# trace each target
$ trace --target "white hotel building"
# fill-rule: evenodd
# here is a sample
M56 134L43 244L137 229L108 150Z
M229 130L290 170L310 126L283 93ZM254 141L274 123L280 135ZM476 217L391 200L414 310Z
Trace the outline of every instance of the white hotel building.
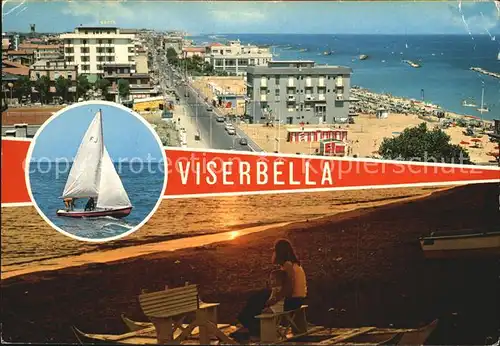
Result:
M135 64L134 60L135 52L135 41L136 35L132 33L122 33L119 28L113 27L97 27L79 26L71 33L65 33L60 35L64 45L64 55L66 62L70 65L74 65L78 66L78 73L89 75L102 75L104 72L103 65L108 64L130 64L132 68L131 72L135 72Z
M233 75L245 75L248 66L267 66L267 63L272 60L272 54L269 48L265 47L260 47L252 45L241 45L240 40L230 41L225 45L219 43L215 43L208 46L205 60L211 64L216 71L225 71Z

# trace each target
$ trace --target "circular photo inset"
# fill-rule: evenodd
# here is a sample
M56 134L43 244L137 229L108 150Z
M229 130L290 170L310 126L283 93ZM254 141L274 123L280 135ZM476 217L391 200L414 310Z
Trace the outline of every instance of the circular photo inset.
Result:
M160 139L150 125L139 115L124 106L110 102L98 101L89 101L76 104L63 109L52 116L36 133L28 153L26 175L28 190L38 212L52 227L64 234L73 238L86 241L99 242L118 239L130 234L140 228L153 214L161 202L167 181L165 170L166 157Z

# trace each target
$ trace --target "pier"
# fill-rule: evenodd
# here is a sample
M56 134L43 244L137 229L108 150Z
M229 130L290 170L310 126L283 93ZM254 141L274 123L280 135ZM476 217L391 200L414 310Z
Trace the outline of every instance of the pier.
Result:
M471 67L470 70L481 73L482 74L490 76L496 78L500 78L500 73L496 73L488 71L484 69L477 67Z

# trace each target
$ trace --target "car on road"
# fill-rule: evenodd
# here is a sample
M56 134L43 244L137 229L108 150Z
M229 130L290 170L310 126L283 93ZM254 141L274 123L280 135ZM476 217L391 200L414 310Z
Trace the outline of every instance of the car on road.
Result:
M231 130L235 130L234 126L232 124L228 123L225 124L225 129L226 131Z
M227 131L228 134L231 135L236 135L236 132L234 128L228 128Z
M224 122L225 120L226 119L222 116L217 116L216 121L219 122Z
M246 138L240 138L239 143L240 145L244 146L248 145L248 142Z
M205 109L210 112L213 111L213 107L209 106Z

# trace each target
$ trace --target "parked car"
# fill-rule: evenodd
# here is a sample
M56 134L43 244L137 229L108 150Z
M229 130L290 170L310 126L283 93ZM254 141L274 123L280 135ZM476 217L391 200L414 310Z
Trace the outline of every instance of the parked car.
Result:
M232 124L228 123L226 123L225 126L225 128L227 131L231 129L231 130L235 130L234 126Z
M222 116L217 116L216 121L219 122L224 122L225 120L226 119Z
M236 135L236 132L234 128L228 128L227 131L228 134L231 135Z
M213 111L213 107L209 106L205 109L210 112Z
M239 143L240 145L244 146L248 145L248 142L246 138L240 138Z

